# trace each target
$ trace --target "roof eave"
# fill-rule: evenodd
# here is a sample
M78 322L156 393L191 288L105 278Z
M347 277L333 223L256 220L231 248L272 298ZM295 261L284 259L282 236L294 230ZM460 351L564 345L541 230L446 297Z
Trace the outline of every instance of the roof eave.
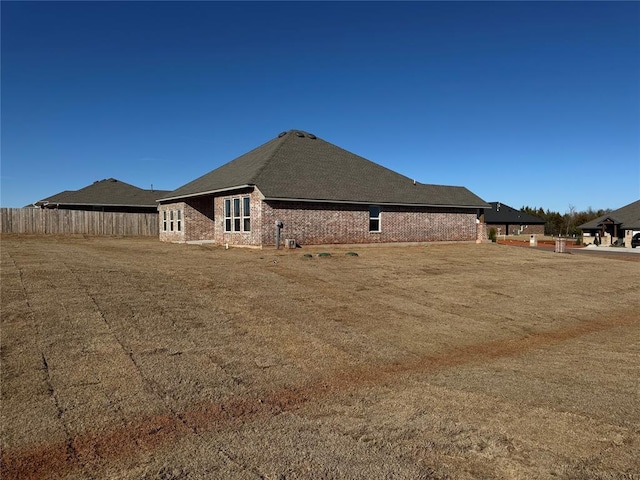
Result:
M53 205L58 206L64 205L65 206L86 206L111 207L154 207L154 208L158 206L155 204L111 204L84 202L79 203L61 202L37 202L33 205L40 207L46 208Z
M246 188L251 188L256 186L248 183L243 185L240 185L207 191L170 197L161 198L155 201L158 202L164 202L168 201L207 195L226 192Z
M434 207L437 208L489 208L489 205L471 204L464 205L458 204L445 204L423 203L391 202L360 201L354 200L342 200L320 199L291 198L285 197L265 197L264 201L276 201L295 202L318 203L347 204L367 205L394 206Z

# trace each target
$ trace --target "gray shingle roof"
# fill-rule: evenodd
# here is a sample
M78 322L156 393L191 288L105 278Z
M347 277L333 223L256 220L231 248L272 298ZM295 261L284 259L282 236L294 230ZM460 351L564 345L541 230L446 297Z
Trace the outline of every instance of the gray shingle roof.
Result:
M487 208L488 204L464 187L422 184L323 140L301 130L290 130L224 165L171 192L160 200L169 200L215 192L249 185L255 186L269 199L409 205L456 206Z
M35 203L36 206L57 205L77 205L110 206L155 207L157 199L167 194L167 190L146 190L112 178L108 179L97 181L90 185L81 189L72 191L67 190L41 200Z
M578 227L583 230L590 230L599 229L601 226L603 221L609 218L613 220L620 225L622 229L627 229L640 230L640 200L638 200L611 212L583 224Z
M528 225L543 224L546 222L542 218L523 212L500 202L490 202L491 209L485 209L485 223L506 224L515 224Z

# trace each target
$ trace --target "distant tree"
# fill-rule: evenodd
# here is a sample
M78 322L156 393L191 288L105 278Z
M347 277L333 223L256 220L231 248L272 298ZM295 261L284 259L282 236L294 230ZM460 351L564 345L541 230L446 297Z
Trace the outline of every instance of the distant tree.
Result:
M569 212L565 213L566 229L566 236L574 235L576 234L575 227L575 211L576 209L574 205L569 204Z
M596 218L595 212L591 212L590 214L588 210L586 211L576 213L574 219L575 230L581 234L581 232L578 228L578 226L588 222Z
M584 211L577 211L574 205L569 204L569 211L563 214L549 210L545 210L541 207L531 207L526 205L521 208L521 211L541 218L545 223L545 235L556 235L579 236L583 233L578 227L583 224L611 212L611 209L603 209L595 210L590 206Z

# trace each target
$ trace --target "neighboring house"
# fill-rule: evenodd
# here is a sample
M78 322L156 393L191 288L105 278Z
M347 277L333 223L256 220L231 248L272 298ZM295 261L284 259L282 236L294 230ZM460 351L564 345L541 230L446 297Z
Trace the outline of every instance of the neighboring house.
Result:
M464 187L458 187L421 184L303 131L290 130L159 199L160 240L176 242L208 241L220 244L258 246L276 245L276 238L303 245L318 244L447 241L474 241L486 237L486 230L480 222L483 210L489 205Z
M485 222L488 229L495 228L499 235L506 235L533 234L544 235L545 220L541 218L513 208L501 202L490 202L491 208L485 211Z
M636 233L640 233L640 200L639 200L615 210L579 226L583 233L583 243L586 245L596 243L604 245L619 244L624 243L626 247L631 247L631 237Z
M90 185L79 190L71 191L64 191L34 203L36 207L45 208L115 212L146 213L157 213L157 199L168 194L167 190L145 190L112 178L97 181Z

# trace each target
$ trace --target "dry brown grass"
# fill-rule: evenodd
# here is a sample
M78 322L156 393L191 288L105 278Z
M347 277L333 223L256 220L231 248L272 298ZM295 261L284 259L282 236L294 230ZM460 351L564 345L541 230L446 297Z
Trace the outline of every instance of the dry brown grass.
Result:
M232 249L166 244L150 239L3 236L2 240L2 478L271 478L593 479L640 478L640 415L638 383L640 376L640 286L638 262L496 245L444 245L363 248L324 247L290 251ZM332 257L302 256L329 251ZM354 249L360 256L344 255Z

